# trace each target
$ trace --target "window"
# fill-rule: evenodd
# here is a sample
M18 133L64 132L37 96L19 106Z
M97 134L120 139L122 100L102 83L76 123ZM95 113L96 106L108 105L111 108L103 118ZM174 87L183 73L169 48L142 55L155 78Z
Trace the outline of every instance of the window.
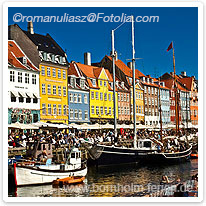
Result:
M148 87L148 94L150 94L150 87Z
M95 114L94 107L95 106L91 106L91 110L92 114Z
M123 116L124 113L124 109L125 108L121 107L121 112Z
M152 105L154 105L154 99L152 97Z
M104 100L107 101L107 93L104 93Z
M21 83L22 83L22 72L18 72L18 82ZM33 75L32 74L32 76L33 76Z
M29 97L26 98L26 103L31 103L31 98Z
M73 94L71 92L69 96L70 96L70 102L73 102Z
M136 107L136 111L138 114L138 104Z
M99 115L99 106L96 106L96 114Z
M126 103L126 94L124 94L124 100Z
M111 107L109 107L109 115L111 115Z
M66 96L66 87L63 87L63 96Z
M48 115L51 115L52 113L51 108L51 104L48 104Z
M125 106L124 108L125 112L124 110L126 116L127 112L127 108Z
M56 85L53 85L53 95L56 95Z
M10 82L14 82L15 80L15 75L14 71L10 71Z
M34 74L32 74L32 84L36 85L36 75Z
M42 94L46 94L45 84L42 84Z
M53 73L53 77L56 77L56 69L54 68L52 69Z
M49 83L47 86L47 90L48 94L51 94L51 85Z
M78 111L79 110L75 109L75 119L78 119Z
M100 109L101 115L103 115L103 106L101 106Z
M147 93L147 88L148 87L144 86L144 93Z
M129 103L129 94L127 94L127 100Z
M123 94L121 94L121 101L123 101Z
M107 107L104 107L105 113L105 115L109 114L107 112Z
M66 72L67 71L63 70L63 79L66 79Z
M102 81L100 79L100 86L102 86Z
M73 119L74 118L73 113L73 109L70 109L70 119Z
M74 87L74 79L72 78L71 77L70 82L71 86Z
M96 93L96 100L100 99L99 98L99 95L97 91Z
M88 120L88 112L89 111L85 110L85 120Z
M82 103L82 97L80 93L78 96L78 103Z
M139 100L141 98L140 91L139 93Z
M42 105L42 114L45 115L46 115L46 104L44 102Z
M95 86L96 86L96 80L94 78L92 81L92 85Z
M143 100L143 93L141 93L141 100Z
M127 107L127 115L131 114L130 113L129 107Z
M74 103L77 103L77 94L74 94Z
M153 87L151 87L151 93L153 96Z
M19 102L22 103L24 102L24 97L20 96L22 97L19 97Z
M145 105L147 105L147 97L145 97Z
M109 94L109 101L111 101L111 94Z
M91 95L91 99L94 99L94 92L92 90Z
M118 93L118 101L120 101L120 93Z
M142 105L142 114L144 114L144 109Z
M11 92L11 102L16 102L16 98Z
M61 86L58 86L58 95L61 96Z
M141 106L139 106L139 112L141 115Z
M61 115L62 113L61 103L60 105L59 103L58 108L58 115Z
M51 71L49 67L47 67L47 76L51 76Z
M61 76L61 71L62 70L58 69L58 77L60 80Z
M66 116L67 114L67 105L63 105L63 115Z
M138 99L138 92L136 90L136 99Z
M120 116L121 112L121 109L119 105L118 109L118 113Z
M53 104L53 114L56 115L57 115L57 109L56 104Z
M80 82L80 87L84 89L85 87L85 81L81 79Z
M29 84L29 74L25 73L25 83Z
M88 99L86 94L84 94L84 103L87 104L88 104Z
M45 76L45 67L43 65L41 68L41 75L44 76Z
M79 119L82 119L82 110L79 110Z
M106 87L107 86L107 82L105 80L104 82L104 87Z

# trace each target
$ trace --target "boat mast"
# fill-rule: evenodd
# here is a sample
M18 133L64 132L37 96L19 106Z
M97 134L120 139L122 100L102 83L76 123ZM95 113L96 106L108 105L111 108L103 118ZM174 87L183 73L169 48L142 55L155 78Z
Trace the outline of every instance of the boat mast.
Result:
M163 142L162 129L162 115L161 104L160 91L160 77L159 80L158 88L159 92L159 107L160 121L160 131L161 133L160 134L162 144Z
M132 17L132 63L133 79L133 112L134 128L134 148L137 148L137 143L136 128L136 104L135 99L136 101L135 94L135 56L134 41L134 17L132 14L131 19Z
M117 136L117 126L116 111L116 93L115 89L116 91L115 82L115 56L114 41L114 31L113 29L111 33L112 39L112 60L113 76L113 105L114 121L114 134L116 138Z
M174 80L175 96L175 108L176 124L176 135L179 135L179 109L178 98L177 83L176 76L175 65L175 61L174 46L173 42L172 40L173 56L173 62L174 76Z

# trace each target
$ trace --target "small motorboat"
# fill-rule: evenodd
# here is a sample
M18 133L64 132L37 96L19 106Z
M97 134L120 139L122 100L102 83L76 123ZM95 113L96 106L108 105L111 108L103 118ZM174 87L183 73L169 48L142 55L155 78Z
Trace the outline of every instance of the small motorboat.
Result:
M198 153L192 153L190 156L191 159L198 159Z
M52 182L52 185L55 186L63 185L78 184L83 183L84 179L85 181L85 176L72 176L70 177L63 178L61 179L57 179Z

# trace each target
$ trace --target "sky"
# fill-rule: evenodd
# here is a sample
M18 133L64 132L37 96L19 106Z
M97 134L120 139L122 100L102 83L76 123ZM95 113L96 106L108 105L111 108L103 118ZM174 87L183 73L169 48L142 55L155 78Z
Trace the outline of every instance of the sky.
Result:
M159 22L136 22L134 26L135 28L135 46L136 58L142 58L136 60L136 69L138 69L146 75L149 74L153 77L157 77L167 72L173 72L172 51L166 51L172 40L174 42L176 69L177 75L182 71L186 71L188 76L194 76L198 79L198 8L184 7L180 8L176 7L166 8L135 7L121 8L74 8L65 7L53 8L38 8L34 7L29 8L13 7L9 9L8 25L14 24L13 15L20 12L23 16L64 16L65 12L69 16L85 16L91 13L105 13L100 16L111 16L112 13L115 16L128 16L132 15L137 16L159 16ZM117 28L122 22L103 22L100 18L99 22L34 22L34 32L45 35L49 33L66 52L69 62L73 60L77 62L84 63L84 52L91 52L92 62L100 62L103 57L110 54L111 48L111 30ZM118 58L127 63L132 57L131 28L131 22L127 22L115 31L115 49L118 54ZM27 21L17 23L23 30L27 30Z

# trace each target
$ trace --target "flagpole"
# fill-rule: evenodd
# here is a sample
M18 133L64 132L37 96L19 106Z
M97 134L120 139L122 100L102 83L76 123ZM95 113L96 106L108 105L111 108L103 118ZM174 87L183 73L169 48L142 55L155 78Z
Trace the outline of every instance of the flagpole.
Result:
M175 109L176 125L176 135L179 134L179 113L178 108L179 110L178 101L178 97L177 86L176 75L175 62L175 58L174 45L172 40L173 55L173 63L174 75L174 79L175 95Z

